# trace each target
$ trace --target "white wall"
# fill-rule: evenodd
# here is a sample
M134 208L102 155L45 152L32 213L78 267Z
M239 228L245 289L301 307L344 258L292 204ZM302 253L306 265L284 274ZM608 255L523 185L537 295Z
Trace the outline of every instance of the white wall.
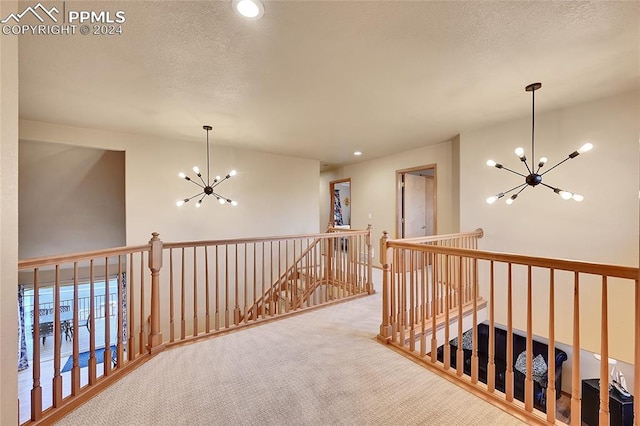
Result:
M461 177L460 216L462 229L484 228L485 236L480 241L480 249L634 266L638 265L639 216L638 201L639 179L638 152L639 120L639 92L633 92L542 114L536 114L536 157L547 156L551 166L588 141L594 144L593 150L565 163L544 177L545 183L585 195L584 202L565 201L545 187L527 188L511 207L505 204L506 197L489 206L485 201L486 197L516 186L522 179L510 173L486 166L486 159L493 159L517 171L524 169L513 152L515 146L523 146L530 157L531 117L461 134ZM633 359L633 284L612 281L609 286L610 356L630 363ZM581 346L593 352L599 352L600 320L600 279L585 277L581 289ZM572 297L572 274L565 274L557 281L556 316L557 325L556 339L571 345ZM534 275L534 305L543 312L534 315L534 334L546 335L547 278ZM515 327L525 330L524 309L516 308ZM504 305L500 305L497 317L500 322L505 320ZM520 291L524 281L520 273L515 291ZM545 101L542 91L535 101L542 105ZM524 304L525 297L522 291L515 300Z
M18 169L18 37L4 36L0 36L0 209L0 343L0 414L1 424L18 424L17 379L17 272L18 250L18 193L17 189ZM6 16L18 8L15 1L1 1L0 6L0 16Z
M437 164L437 234L457 232L457 220L458 212L453 210L454 201L457 197L457 190L454 186L453 168L452 164L453 148L452 140L437 144L389 155L384 157L360 162L345 166L336 171L332 179L351 178L351 228L356 229L365 229L368 224L372 224L376 259L378 252L378 242L384 230L388 231L391 238L396 238L396 171L409 168L433 164Z
M318 232L318 199L319 161L309 160L211 145L211 175L224 174L234 168L238 172L236 176L218 187L221 194L238 201L239 206L220 205L211 197L205 200L201 208L195 209L195 200L179 208L174 204L177 200L198 193L198 187L177 177L179 171L190 172L194 164L204 170L206 166L206 152L204 131L202 143L184 142L137 135L71 127L24 120L20 120L20 138L26 140L60 143L126 151L126 245L146 243L155 230L164 241L200 240Z
M19 255L20 259L125 246L125 152L23 140L19 144Z

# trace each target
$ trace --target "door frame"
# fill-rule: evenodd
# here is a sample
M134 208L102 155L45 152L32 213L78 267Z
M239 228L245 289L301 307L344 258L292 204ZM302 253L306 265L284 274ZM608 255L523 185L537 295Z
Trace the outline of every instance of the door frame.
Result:
M396 238L402 238L402 223L403 195L404 197L403 188L403 176L404 174L427 170L433 170L434 187L432 203L433 207L433 215L434 219L433 230L435 236L437 232L437 164L436 163L413 167L405 169L396 170L396 221Z
M329 183L330 208L329 221L331 227L335 227L334 216L334 195L335 185L343 183L349 183L350 191L350 207L352 203L351 178L345 178L337 180L331 181ZM350 217L353 217L352 213Z

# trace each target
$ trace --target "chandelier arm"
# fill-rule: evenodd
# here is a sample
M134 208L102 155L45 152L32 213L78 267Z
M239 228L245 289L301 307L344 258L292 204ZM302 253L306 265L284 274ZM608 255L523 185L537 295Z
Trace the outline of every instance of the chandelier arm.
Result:
M202 182L204 186L201 187L205 188L203 187L208 185L207 184L202 177L201 174L198 174L198 176Z
M531 174L533 173L526 161L523 161L523 164L524 162L526 168L530 175ZM522 176L524 176L523 174Z
M195 181L191 179L188 180L188 181L194 184L203 189L204 189L204 186Z
M570 157L568 157L566 158L555 165L544 172L541 176L545 176L544 175L552 170L570 159L572 158Z
M515 194L516 196L523 192L524 190L528 188L528 185L526 184Z
M204 194L204 190L203 192L201 192L192 196L187 198L187 202L193 199L194 198L198 197L200 195Z
M542 182L540 184L554 191L554 192L560 188L556 188L552 186L546 184Z
M230 178L231 177L227 175L227 176L211 185L212 188L214 188L221 184L222 183Z
M226 197L223 196L215 192L214 191L211 195L215 196L218 199L224 199L226 201L230 201L228 202L232 201Z
M500 192L504 195L505 195L517 189L522 187L526 187L527 185L527 183L522 184L518 185L517 186L510 189L506 191L502 192Z
M503 166L499 169L505 170L520 176L526 178L526 175L520 173Z

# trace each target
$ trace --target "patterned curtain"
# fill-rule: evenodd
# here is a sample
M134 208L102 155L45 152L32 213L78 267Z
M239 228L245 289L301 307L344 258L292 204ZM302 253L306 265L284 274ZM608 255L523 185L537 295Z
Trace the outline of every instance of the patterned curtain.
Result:
M18 362L18 371L20 371L29 368L27 348L26 339L25 320L24 313L24 286L19 284L18 289L18 313L19 319L18 339L19 343Z
M341 203L340 198L340 192L338 189L334 189L334 221L335 225L343 225L343 220Z

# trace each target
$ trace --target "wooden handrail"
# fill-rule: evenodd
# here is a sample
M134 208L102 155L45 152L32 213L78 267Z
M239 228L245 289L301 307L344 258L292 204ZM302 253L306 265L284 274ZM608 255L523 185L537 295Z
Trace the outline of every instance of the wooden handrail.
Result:
M389 239L388 241L391 243L396 242L419 243L437 242L439 241L469 237L473 237L482 238L484 233L482 228L479 228L474 231L462 233L450 234L435 235L429 236L408 238L402 239Z
M303 239L320 238L324 237L328 238L347 237L355 234L366 235L369 233L365 230L341 230L341 232L328 232L317 234L305 234L282 236L273 236L235 239L215 240L204 240L189 242L163 242L163 246L166 248L188 248L210 246L219 246L239 244L264 242L289 240L294 239Z
M149 251L151 247L149 244L134 246L127 246L90 251L69 254L48 256L18 260L18 270L31 269L38 267L49 266L54 266L57 264L72 263L78 261L90 260L92 259L117 256L144 251Z
M522 265L529 265L533 267L549 268L559 270L584 273L596 275L606 275L610 277L636 280L638 277L638 268L618 265L602 264L590 262L532 256L469 249L424 245L420 245L413 243L408 243L397 240L389 240L388 247L393 247L440 254L473 258L477 259Z

